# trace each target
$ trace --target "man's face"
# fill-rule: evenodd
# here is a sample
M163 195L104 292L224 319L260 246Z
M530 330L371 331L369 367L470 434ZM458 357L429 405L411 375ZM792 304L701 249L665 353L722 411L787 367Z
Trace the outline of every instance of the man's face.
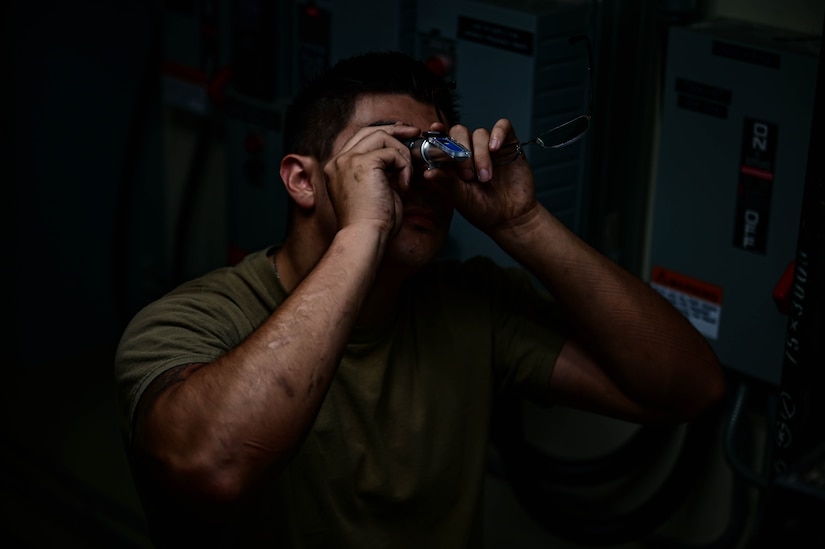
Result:
M400 230L389 244L384 261L399 267L416 269L424 266L436 256L446 240L454 208L444 179L426 180L422 177L423 167L416 167L409 189L402 197L403 209L403 220ZM417 101L410 96L393 94L366 95L357 100L352 118L333 143L333 154L337 153L351 136L363 127L399 122L419 128L423 132L428 131L437 118L434 107Z

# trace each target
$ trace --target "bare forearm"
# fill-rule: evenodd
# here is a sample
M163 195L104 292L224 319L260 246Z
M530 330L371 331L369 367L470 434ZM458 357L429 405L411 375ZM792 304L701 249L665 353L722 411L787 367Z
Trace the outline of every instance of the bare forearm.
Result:
M523 223L494 235L498 243L542 281L572 318L580 341L604 368L604 372L623 393L638 403L672 413L675 417L688 416L703 405L694 398L718 399L721 386L720 368L715 356L705 340L682 315L643 282L585 244L544 209L540 209Z
M213 363L202 366L158 397L148 416L143 441L149 452L164 465L165 473L184 491L203 491L218 499L233 500L265 472L283 463L302 440L322 403L364 299L371 285L382 251L381 240L370 231L343 230L338 234L325 255L283 304L243 343Z

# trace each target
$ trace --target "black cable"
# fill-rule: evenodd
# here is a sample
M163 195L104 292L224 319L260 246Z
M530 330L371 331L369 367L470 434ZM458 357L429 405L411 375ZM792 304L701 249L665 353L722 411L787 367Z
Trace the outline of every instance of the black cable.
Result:
M741 415L747 401L748 393L747 385L741 382L738 388L728 424L726 429L724 443L725 456L732 470L744 479L758 488L763 489L767 487L769 482L769 478L761 476L756 473L749 467L742 463L737 452L737 446L735 438L738 431L741 419Z
M552 458L543 455L525 441L522 424L518 417L509 416L507 434L498 433L496 437L505 472L515 495L527 514L552 535L583 545L604 545L628 542L644 538L661 526L684 502L697 481L698 471L696 465L705 455L713 440L715 414L707 414L688 424L681 450L668 476L647 500L628 512L607 515L597 502L582 499L563 491L547 486L547 479L559 479L574 469L571 462L555 471ZM616 452L617 462L623 463L622 468L609 465L614 454L586 462L579 472L584 475L586 471L604 480L615 478L621 473L628 475L639 469L639 465L658 456L661 452L651 453L651 449L671 438L673 430L648 427L642 427L637 435ZM577 479L584 485L583 476ZM599 471L598 464L606 469Z
M672 429L646 426L638 429L631 437L615 450L592 458L566 459L546 454L523 440L518 444L520 454L518 458L520 462L537 471L543 471L542 482L557 486L585 486L602 485L623 478L660 454L667 445L672 433Z
M696 544L687 543L679 539L661 535L652 535L640 541L644 546L651 549L727 549L737 547L742 540L747 526L748 510L748 493L749 485L738 476L734 476L732 480L731 493L731 500L729 508L729 518L723 531L713 540Z
M723 530L714 540L698 543L688 543L676 538L660 534L654 534L642 540L643 546L653 549L730 549L737 548L744 538L748 523L750 498L750 493L754 486L762 488L757 476L740 462L735 448L745 448L748 453L752 453L754 449L753 429L742 430L742 412L747 401L747 396L744 384L740 382L740 387L735 396L731 408L729 419L725 427L724 439L727 462L732 471L731 490L731 498L728 514L728 520ZM751 474L742 474L746 471Z

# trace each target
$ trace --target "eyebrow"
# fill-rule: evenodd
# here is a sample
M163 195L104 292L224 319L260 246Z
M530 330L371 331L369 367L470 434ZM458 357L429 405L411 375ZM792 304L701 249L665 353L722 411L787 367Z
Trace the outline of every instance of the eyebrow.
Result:
M374 127L386 125L403 124L405 124L403 122L396 120L392 120L390 121L377 121L369 124L368 123L366 127Z

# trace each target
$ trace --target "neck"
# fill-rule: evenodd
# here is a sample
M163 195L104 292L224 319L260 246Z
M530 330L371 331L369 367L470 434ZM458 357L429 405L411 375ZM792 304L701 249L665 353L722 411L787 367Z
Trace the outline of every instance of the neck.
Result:
M403 270L387 265L386 260L379 269L372 287L365 301L358 319L358 325L365 326L376 326L389 320L397 307L399 295L404 283L411 273L407 270Z
M373 283L364 299L358 319L357 324L363 326L377 325L390 319L397 305L398 295L405 281L412 273L411 268L387 262L386 256L375 276ZM287 238L282 247L273 258L280 281L287 293L293 292L310 273L320 260L328 248L327 244L305 239Z

